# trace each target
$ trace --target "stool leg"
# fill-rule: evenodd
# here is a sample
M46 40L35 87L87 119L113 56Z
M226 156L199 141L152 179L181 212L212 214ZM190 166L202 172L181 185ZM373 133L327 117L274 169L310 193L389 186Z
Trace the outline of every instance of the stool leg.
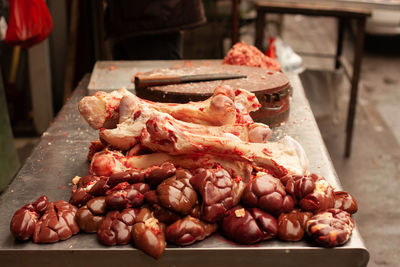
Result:
M344 33L345 19L340 17L339 19L338 17L338 31L337 42L337 46L335 58L335 69L339 69L341 65L340 59L341 53L342 55L343 41Z
M264 51L263 46L264 35L265 19L265 12L260 10L257 10L256 28L255 31L256 31L255 46L262 51Z
M282 37L283 26L284 20L284 14L278 14L279 18L278 16L277 29L277 36Z
M232 0L232 31L231 42L231 46L232 46L238 42L239 38L239 0Z
M356 43L354 49L354 54L353 73L351 81L351 86L350 101L348 111L347 123L346 134L345 153L345 157L349 157L351 153L351 147L353 132L357 101L358 86L360 75L364 41L365 29L365 24L366 18L361 18L357 20L357 24Z

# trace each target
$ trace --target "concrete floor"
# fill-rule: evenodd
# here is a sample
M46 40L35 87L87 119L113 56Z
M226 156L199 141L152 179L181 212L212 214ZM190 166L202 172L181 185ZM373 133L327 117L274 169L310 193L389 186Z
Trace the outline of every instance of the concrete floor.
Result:
M400 112L400 37L398 38L367 38L365 54L363 61L360 91L351 157L347 159L343 158L344 148L345 129L349 84L340 74L330 75L319 75L309 69L332 69L333 61L329 60L303 57L307 70L302 76L314 113L340 179L345 189L353 194L358 199L359 211L355 216L360 231L370 252L370 260L369 267L380 266L400 266L400 194L400 120L397 116ZM285 41L297 51L335 53L336 25L335 20L323 18L308 18L300 16L285 16L282 36ZM15 140L22 162L28 156L38 139ZM242 38L251 43L254 37L254 31L251 27L242 31ZM351 52L351 42L347 41L346 55Z
M338 76L320 76L319 80L315 76L311 77L311 81L322 81L317 87L306 81L313 73L304 73L304 85L308 95L320 129L344 189L352 193L358 201L359 211L355 216L360 231L370 252L370 258L369 267L380 266L400 266L400 142L400 36L395 38L381 37L367 37L365 46L355 127L351 157L347 159L343 157L349 83ZM336 36L335 20L324 18L308 18L300 16L286 16L284 22L283 39L297 51L318 52L334 52ZM313 69L319 69L333 66L333 62L304 58L306 67ZM346 55L350 54L352 42L347 41ZM334 83L339 87L333 88L323 81Z

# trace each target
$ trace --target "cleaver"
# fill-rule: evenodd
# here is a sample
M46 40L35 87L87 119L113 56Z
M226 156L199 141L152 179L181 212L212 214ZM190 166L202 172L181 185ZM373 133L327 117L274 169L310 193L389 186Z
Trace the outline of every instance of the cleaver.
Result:
M240 74L218 73L208 74L186 75L182 75L178 76L172 75L139 75L135 76L135 88L143 88L151 86L157 86L174 84L194 82L198 82L218 80L238 79L243 78L247 78L247 76Z

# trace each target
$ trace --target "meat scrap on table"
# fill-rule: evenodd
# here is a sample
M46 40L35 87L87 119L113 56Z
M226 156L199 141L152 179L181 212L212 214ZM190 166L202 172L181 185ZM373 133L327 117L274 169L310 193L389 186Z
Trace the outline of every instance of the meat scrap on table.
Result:
M274 70L278 71L281 70L281 66L279 62L275 59L271 58L264 54L257 48L255 46L249 45L243 41L235 44L228 52L223 61L223 64L237 65L241 65L253 67L259 67L264 68L270 70Z
M260 106L253 94L244 90L235 90L223 84L216 88L214 94L205 101L180 104L156 103L141 99L124 89L108 93L100 92L83 98L79 104L79 111L92 128L99 131L99 140L93 141L89 149L90 168L87 177L74 177L72 193L69 203L62 201L52 202L45 196L25 205L15 212L10 225L11 232L17 240L27 240L32 238L35 243L50 243L67 239L79 232L96 233L100 242L106 245L119 245L133 243L135 247L157 259L161 257L167 243L184 246L203 240L217 231L237 243L251 244L276 238L286 241L300 241L306 235L319 246L330 247L344 245L350 238L355 225L350 215L357 211L357 203L351 195L342 191L335 192L332 186L322 176L308 173L308 160L300 144L288 136L276 142L270 142L271 130L267 125L254 122L248 114Z

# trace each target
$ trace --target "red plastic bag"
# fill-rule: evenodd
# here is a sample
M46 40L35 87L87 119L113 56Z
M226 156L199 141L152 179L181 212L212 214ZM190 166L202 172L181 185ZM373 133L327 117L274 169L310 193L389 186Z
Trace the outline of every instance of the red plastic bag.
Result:
M53 28L53 24L52 19L46 4L43 0L9 0L10 14L5 41L11 45L19 45L24 48L28 48L40 42L49 36Z

